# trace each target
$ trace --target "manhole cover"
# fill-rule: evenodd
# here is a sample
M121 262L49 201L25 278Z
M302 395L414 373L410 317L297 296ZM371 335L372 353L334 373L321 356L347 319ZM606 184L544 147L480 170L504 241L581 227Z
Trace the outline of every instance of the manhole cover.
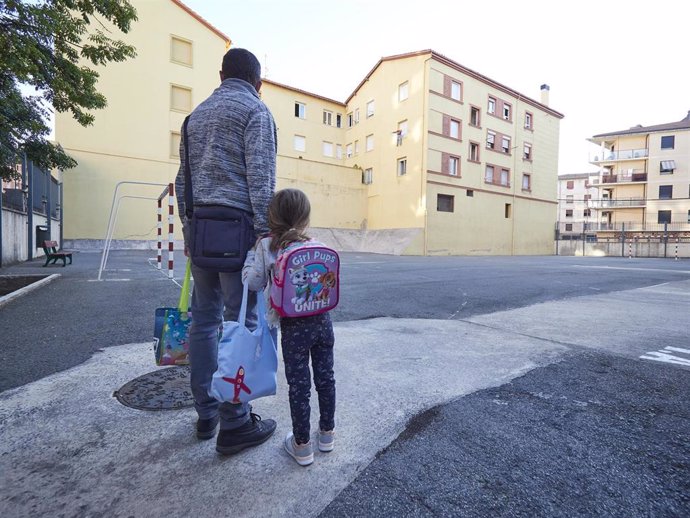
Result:
M190 387L190 366L175 366L154 371L141 376L125 384L113 394L122 405L143 410L174 410L194 405L193 398Z

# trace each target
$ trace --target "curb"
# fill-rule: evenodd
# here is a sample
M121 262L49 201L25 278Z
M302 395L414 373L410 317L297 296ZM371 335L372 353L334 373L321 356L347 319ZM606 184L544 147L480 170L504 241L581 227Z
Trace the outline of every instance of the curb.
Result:
M61 276L61 274L52 274L48 276L21 288L11 293L4 296L0 297L0 308L7 304L13 300L27 294L32 291L53 281Z

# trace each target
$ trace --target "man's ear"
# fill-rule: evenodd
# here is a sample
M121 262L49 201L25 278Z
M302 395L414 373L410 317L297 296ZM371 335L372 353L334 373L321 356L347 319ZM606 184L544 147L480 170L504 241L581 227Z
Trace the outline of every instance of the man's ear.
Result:
M257 93L259 93L262 86L262 81L260 80L258 80L255 85L255 90L256 88Z
M222 70L220 70L219 73L220 81L223 82L226 78Z

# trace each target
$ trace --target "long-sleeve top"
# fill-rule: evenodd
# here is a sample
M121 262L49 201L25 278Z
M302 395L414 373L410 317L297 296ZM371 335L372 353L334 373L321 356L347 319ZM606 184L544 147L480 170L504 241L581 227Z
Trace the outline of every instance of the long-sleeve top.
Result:
M280 321L280 317L276 310L271 307L270 302L270 285L274 274L274 270L277 254L270 250L271 237L265 237L258 242L254 249L249 251L242 270L242 281L247 284L250 290L259 292L263 290L266 298L267 306L267 321L271 327L277 327Z
M255 233L260 234L268 231L267 218L268 206L275 189L277 141L275 122L268 108L260 99L254 87L247 82L239 79L231 78L223 81L219 87L190 114L187 129L193 199L194 205L219 205L237 208L253 214ZM185 226L185 143L183 134L180 145L180 166L175 183L179 214Z

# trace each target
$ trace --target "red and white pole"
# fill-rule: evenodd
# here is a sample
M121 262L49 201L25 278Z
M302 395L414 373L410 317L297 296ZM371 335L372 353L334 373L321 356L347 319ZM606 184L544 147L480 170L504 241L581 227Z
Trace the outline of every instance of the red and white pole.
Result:
M160 198L158 199L157 216L157 269L161 271L162 263L162 202Z
M170 182L168 189L168 262L168 277L173 280L174 276L174 184Z

